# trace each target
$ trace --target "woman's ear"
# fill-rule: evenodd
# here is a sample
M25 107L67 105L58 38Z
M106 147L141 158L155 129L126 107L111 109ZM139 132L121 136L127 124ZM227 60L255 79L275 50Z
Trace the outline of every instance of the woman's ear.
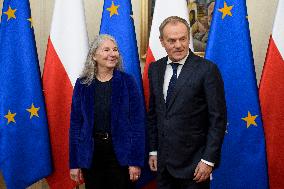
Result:
M96 61L97 60L95 56L93 56L93 60Z

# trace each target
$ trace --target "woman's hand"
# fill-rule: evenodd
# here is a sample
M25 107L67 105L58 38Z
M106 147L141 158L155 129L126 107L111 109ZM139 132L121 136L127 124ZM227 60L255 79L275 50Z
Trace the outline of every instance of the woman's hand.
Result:
M70 169L70 176L72 180L78 183L82 180L83 180L83 177L81 169Z
M136 166L129 166L129 170L130 180L133 181L133 182L138 180L140 176L141 172L141 171L140 167Z

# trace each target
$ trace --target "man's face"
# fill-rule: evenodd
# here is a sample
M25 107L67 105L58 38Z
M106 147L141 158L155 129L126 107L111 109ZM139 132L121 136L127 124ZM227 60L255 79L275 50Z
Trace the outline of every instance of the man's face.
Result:
M163 31L163 35L160 39L162 45L165 49L167 53L170 60L176 62L181 60L185 58L188 53L189 49L189 36L187 28L183 23L178 22L176 23L169 23L164 27Z

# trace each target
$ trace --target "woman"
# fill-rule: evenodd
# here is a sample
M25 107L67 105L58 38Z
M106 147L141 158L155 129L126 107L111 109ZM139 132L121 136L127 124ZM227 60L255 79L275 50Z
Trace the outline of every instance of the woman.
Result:
M72 102L70 132L70 177L78 183L83 176L84 178L86 189L107 189L127 189L133 187L133 182L139 178L144 161L145 131L145 117L143 107L143 99L133 78L129 75L121 71L121 59L116 42L113 37L106 35L99 35L94 41L89 51L85 67L81 76L76 82L73 94Z

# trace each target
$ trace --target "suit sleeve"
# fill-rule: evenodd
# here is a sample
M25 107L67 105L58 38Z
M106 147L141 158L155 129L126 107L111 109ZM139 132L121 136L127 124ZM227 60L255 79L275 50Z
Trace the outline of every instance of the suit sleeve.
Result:
M153 69L153 64L154 63L150 64L148 72L149 84L149 95L150 93L149 100L149 107L147 115L147 124L148 130L147 128L148 133L149 145L149 152L157 151L158 145L158 141L157 122L157 117L155 105L155 97L153 89L153 79L152 75Z
M222 78L220 72L215 64L210 64L210 67L205 75L204 86L207 103L208 107L209 123L206 146L202 159L213 163L218 164L220 157L222 144L226 128L227 120L226 104L225 99L224 86Z
M70 168L78 168L77 160L78 150L78 141L82 124L83 122L83 118L81 110L80 88L81 85L79 79L76 82L73 92L71 110L70 124L69 135L69 158Z
M130 109L130 113L129 117L131 125L131 146L129 158L129 162L128 162L130 166L138 166L142 167L144 165L145 153L145 115L144 100L141 93L138 88L137 84L133 77L128 76L128 86Z

